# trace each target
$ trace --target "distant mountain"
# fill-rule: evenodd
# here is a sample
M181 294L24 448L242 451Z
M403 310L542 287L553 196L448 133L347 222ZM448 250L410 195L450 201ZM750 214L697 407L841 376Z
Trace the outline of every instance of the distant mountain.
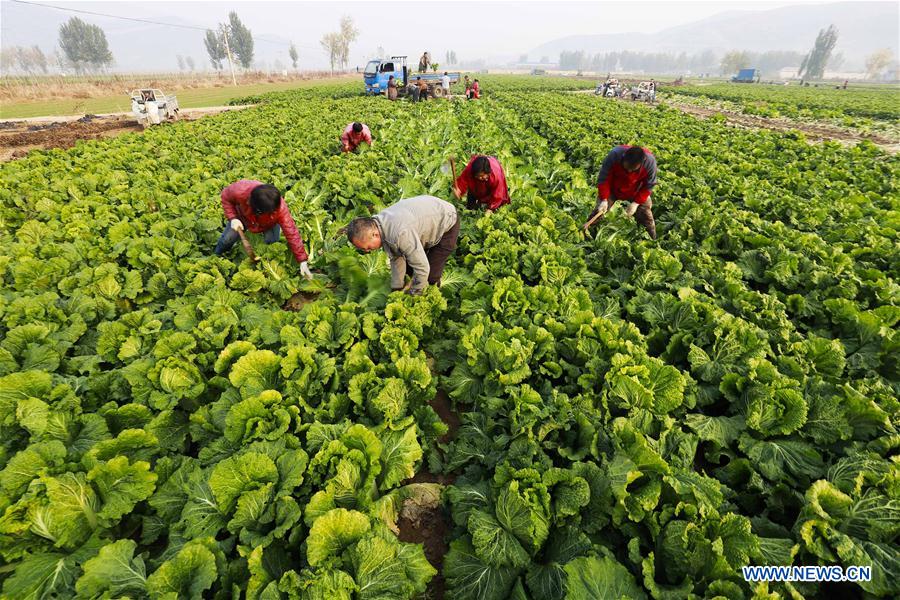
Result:
M605 52L626 50L650 52L697 53L709 49L722 53L728 50L764 51L769 50L791 50L806 52L812 45L819 30L831 24L837 25L840 33L835 52L843 52L847 67L861 67L865 56L878 49L888 47L897 52L900 35L900 2L842 2L829 4L805 4L760 11L729 11L695 22L665 29L656 33L603 34L570 36L553 40L535 48L528 53L531 61L546 56L556 61L562 51L583 51L593 54ZM640 4L635 4L635 11L641 11Z
M211 68L203 41L204 31L88 15L80 15L62 11L2 1L3 47L39 45L45 53L50 54L57 48L59 27L74 15L90 23L98 25L104 29L115 61L112 71L173 72L178 70L176 55L193 57L197 71ZM285 65L289 64L287 53L289 41L272 34L255 35L255 61L262 65L279 60ZM119 15L143 18L141 3L127 2L108 3L111 12ZM174 15L150 18L157 22L196 27L205 26Z

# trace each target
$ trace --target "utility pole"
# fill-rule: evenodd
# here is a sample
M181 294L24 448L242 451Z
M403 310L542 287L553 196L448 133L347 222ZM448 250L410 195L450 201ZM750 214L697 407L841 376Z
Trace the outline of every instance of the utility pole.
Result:
M221 31L223 36L227 56L230 68L233 84L236 88L237 85L234 71L233 62L230 50L227 33L227 28L224 24L220 24Z

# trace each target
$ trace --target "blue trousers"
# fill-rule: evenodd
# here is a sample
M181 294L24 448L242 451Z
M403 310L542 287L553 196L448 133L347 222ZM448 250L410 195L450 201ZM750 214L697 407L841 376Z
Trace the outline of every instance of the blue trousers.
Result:
M234 231L228 222L215 247L214 253L220 256L232 248L240 239L238 232ZM281 230L280 225L276 224L270 229L263 232L263 238L265 243L270 244L276 242L280 239Z

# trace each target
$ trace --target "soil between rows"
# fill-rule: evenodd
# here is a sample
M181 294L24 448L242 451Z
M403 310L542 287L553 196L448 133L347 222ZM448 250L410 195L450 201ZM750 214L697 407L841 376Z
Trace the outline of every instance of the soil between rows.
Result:
M706 108L688 104L667 101L666 105L674 107L688 114L702 118L707 118L718 115L723 116L728 124L749 128L764 129L779 131L800 131L809 138L817 141L832 140L850 144L865 140L869 141L887 151L893 153L900 151L900 145L889 139L878 135L855 133L838 127L775 119L746 115L728 111Z
M442 571L444 557L448 551L447 535L452 528L451 517L442 502L432 506L424 507L416 506L411 510L405 505L398 520L399 538L403 542L423 544L425 555L429 562L438 572L429 583L425 597L431 600L443 600L445 593L445 582ZM449 428L449 432L439 439L442 443L453 439L460 424L460 417L452 408L450 399L443 390L439 390L434 400L429 403ZM445 486L453 484L456 478L454 474L434 474L422 469L408 483L438 483Z

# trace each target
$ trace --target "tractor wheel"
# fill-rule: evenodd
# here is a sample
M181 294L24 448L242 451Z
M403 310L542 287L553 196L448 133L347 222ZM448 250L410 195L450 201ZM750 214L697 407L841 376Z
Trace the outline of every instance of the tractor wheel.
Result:
M444 96L444 92L443 88L436 86L435 86L431 92L432 97L436 99L441 98Z

